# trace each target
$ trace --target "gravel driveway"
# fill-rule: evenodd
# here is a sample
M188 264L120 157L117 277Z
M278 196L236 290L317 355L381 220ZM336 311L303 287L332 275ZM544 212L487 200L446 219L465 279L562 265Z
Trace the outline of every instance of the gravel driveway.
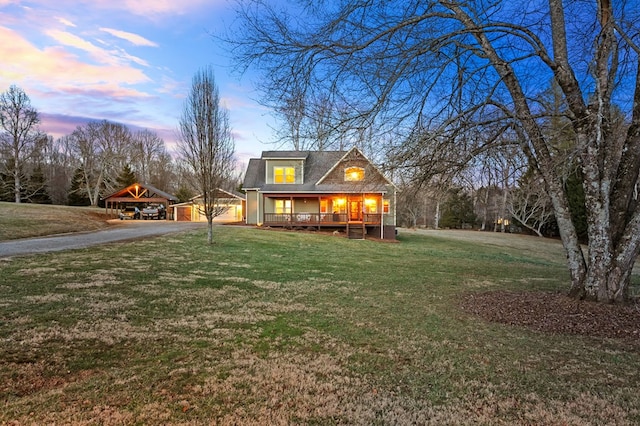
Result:
M146 221L123 221L115 220L110 222L110 227L99 231L68 234L36 238L32 238L0 242L0 258L13 256L81 248L101 244L157 236L177 232L206 227L206 222Z

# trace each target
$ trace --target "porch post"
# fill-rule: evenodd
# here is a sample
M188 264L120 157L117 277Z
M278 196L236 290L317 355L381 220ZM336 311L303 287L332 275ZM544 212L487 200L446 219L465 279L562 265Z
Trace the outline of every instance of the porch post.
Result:
M365 239L366 231L366 223L365 218L366 202L365 204L366 198L366 194L363 192L361 195L361 210L360 212L362 224L362 233L363 239Z
M381 218L380 222L381 232L381 239L384 239L384 193L381 193L380 196L381 196L380 201L380 209L381 213L380 214Z

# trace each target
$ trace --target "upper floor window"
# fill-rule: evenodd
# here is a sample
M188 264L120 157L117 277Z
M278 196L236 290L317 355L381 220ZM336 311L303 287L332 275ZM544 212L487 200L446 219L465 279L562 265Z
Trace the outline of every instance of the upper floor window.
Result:
M347 181L361 181L364 179L365 173L364 169L359 167L350 167L345 169L345 176L344 180Z
M291 184L295 183L295 168L291 167L274 167L274 183L279 184L288 183L286 184Z

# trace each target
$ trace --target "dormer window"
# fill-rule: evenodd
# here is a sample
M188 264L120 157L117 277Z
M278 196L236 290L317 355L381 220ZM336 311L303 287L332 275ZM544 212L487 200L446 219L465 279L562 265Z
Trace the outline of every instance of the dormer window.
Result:
M274 167L274 183L279 184L291 184L295 183L295 167Z
M365 171L363 168L359 167L350 167L345 169L345 175L344 180L354 182L363 180L365 175Z

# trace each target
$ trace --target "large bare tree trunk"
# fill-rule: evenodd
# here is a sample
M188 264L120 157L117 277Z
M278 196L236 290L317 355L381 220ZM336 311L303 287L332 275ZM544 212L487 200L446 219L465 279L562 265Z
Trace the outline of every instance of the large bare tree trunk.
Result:
M571 281L569 295L607 303L627 300L629 277L640 248L640 204L635 192L640 166L640 19L634 2L548 0L544 2L471 2L459 0L343 1L337 10L325 8L324 3L304 11L312 26L290 28L288 18L279 12L254 13L270 6L260 0L246 0L240 10L240 19L247 21L241 39L235 42L241 63L259 66L267 80L266 105L275 104L294 88L303 93L336 93L353 112L340 123L354 130L378 127L381 138L387 135L390 128L403 130L407 136L391 148L398 166L415 173L415 179L426 183L437 175L453 175L483 153L493 149L509 152L501 135L516 135L519 147L542 178L551 203L565 251ZM577 164L581 169L589 243L584 254L569 205L564 164ZM561 116L541 108L542 84L552 85L551 80L559 87L557 94L562 105L561 118L571 126L571 146L558 146L559 141L549 134L549 122ZM580 18L581 25L567 25L564 12ZM624 125L616 125L615 110L623 117Z
M563 6L561 0L550 0L554 53L554 59L543 58L550 63L561 88L575 117L573 121L583 172L589 243L587 259L583 255L571 216L567 197L545 137L531 111L525 94L511 64L499 55L485 33L457 4L450 7L457 17L474 35L493 66L502 78L513 99L516 113L533 147L536 162L550 194L563 243L566 250L571 281L570 296L605 302L625 302L628 292L628 276L639 250L625 247L634 240L618 242L617 247L612 238L612 230L617 225L612 223L610 199L616 184L629 191L637 179L637 170L630 176L619 176L616 172L615 149L616 145L608 127L611 114L612 67L611 62L613 33L611 10L608 0L599 2L601 30L595 60L596 91L590 106L584 103L582 92L569 65ZM618 255L630 251L630 256Z

